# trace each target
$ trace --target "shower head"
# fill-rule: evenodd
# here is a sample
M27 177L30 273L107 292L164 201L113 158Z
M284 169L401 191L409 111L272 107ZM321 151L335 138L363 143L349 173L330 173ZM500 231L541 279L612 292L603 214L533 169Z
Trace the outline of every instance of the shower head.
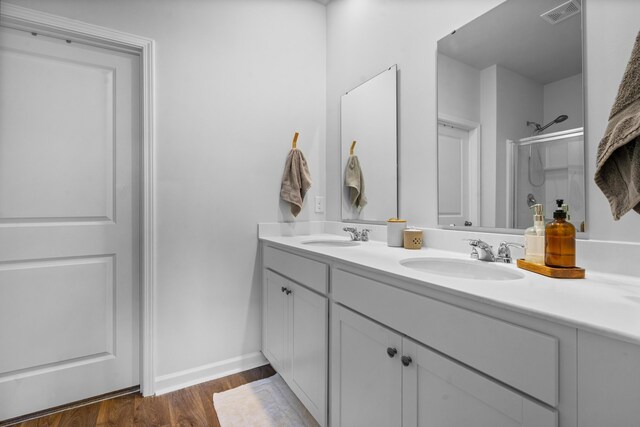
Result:
M534 131L534 135L539 135L541 133L546 129L554 124L562 122L568 119L568 115L560 115L552 121L547 124L543 126L539 125L538 123L532 122L527 121L527 126L531 125L532 123L536 127Z

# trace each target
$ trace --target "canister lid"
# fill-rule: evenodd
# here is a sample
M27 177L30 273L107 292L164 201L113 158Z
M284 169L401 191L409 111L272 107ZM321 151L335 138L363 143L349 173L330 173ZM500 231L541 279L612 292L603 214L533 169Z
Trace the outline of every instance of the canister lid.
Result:
M391 218L387 220L387 222L398 223L406 223L407 221L403 219L393 218Z

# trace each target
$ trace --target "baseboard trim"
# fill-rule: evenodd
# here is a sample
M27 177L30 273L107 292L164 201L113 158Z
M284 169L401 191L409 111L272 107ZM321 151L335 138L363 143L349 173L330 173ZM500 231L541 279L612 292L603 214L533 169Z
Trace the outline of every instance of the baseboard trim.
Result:
M160 395L205 382L220 378L268 364L268 362L261 352L254 352L210 364L204 365L194 368L156 377L155 382L155 394Z

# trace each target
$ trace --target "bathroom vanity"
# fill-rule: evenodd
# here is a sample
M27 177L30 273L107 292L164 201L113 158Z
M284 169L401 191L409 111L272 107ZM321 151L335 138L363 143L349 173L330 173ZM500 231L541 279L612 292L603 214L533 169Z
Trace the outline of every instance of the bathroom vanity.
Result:
M261 237L263 285L263 353L321 425L342 426L449 426L500 427L504 426L569 427L637 426L640 418L640 287L635 279L594 274L583 280L562 282L504 265L494 267L519 274L515 279L493 281L451 277L408 268L399 262L411 258L437 258L466 259L462 254L422 248L419 252L389 247L376 240L347 246L339 235L285 237Z

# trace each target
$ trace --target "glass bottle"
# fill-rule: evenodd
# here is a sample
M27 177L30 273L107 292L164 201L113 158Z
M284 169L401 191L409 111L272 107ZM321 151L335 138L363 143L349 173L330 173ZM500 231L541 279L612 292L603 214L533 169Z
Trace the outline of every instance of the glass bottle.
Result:
M525 261L537 264L545 265L545 228L543 210L543 204L536 204L532 206L534 213L533 219L534 221L534 225L525 231Z
M566 220L567 213L563 208L563 199L556 200L558 208L553 215L554 220L546 225L545 230L545 265L553 267L575 267L575 242L576 230L574 226Z

